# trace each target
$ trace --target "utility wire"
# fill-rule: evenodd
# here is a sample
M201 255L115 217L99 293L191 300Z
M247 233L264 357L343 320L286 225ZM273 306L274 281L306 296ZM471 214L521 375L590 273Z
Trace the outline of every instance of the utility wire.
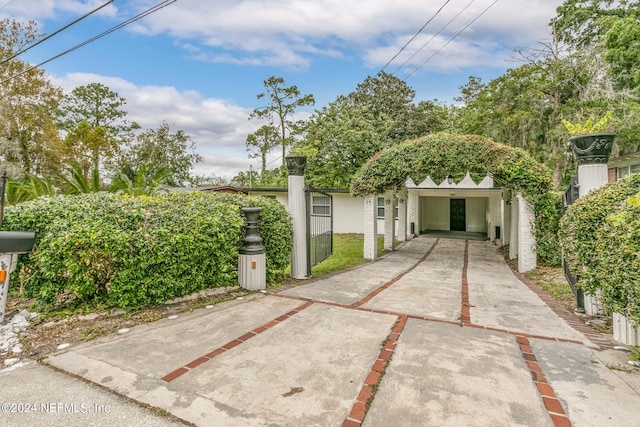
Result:
M15 0L10 0L2 6L1 5L0 10L3 9L14 1Z
M383 72L387 66L399 56L409 44L420 34L429 23L433 21L437 16L450 1L451 0L446 0L445 2L433 16L427 21L409 41L405 43L405 45L389 60L377 74L379 74Z
M79 18L67 25L61 28L53 33L26 47L20 50L16 53L0 62L0 66L20 55L37 46L47 40L81 21L110 4L115 0L111 0Z
M35 69L82 47L132 23L133 23L177 1L178 0L164 0L164 1L113 27L63 52L40 63L1 81L0 84L3 84Z
M442 46L435 52L420 64L407 74L405 76L402 80L404 81L429 61L443 49L452 41L459 35L464 31L492 7L500 0L496 0L488 6L479 14L470 21L462 28L457 32Z
M396 73L403 67L420 52L430 43L455 20L469 7L476 1L472 0L462 9L449 21L436 33L425 43L412 55L399 66L394 72L394 74Z

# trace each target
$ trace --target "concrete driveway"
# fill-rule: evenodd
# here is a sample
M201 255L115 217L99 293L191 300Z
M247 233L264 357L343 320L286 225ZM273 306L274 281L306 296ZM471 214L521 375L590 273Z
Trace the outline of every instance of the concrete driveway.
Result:
M608 338L591 331L569 313L555 306L546 296L514 276L492 243L417 237L376 262L323 279L238 300L132 328L129 333L95 340L48 358L44 363L110 390L128 399L167 411L182 420L201 426L604 426L637 425L640 418L640 373L628 372L625 353L611 348ZM90 421L92 425L121 425L104 414L90 410L88 414L65 414L64 421ZM145 425L134 412L125 425ZM21 414L10 414L15 426L28 419ZM76 397L92 408L94 398L87 395Z

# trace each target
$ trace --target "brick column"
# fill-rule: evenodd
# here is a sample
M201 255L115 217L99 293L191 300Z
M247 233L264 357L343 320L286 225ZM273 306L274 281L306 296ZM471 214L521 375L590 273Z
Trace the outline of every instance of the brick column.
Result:
M503 235L503 244L510 244L511 236L511 207L510 203L511 191L505 188L503 192L503 225L502 229Z
M408 232L407 229L407 190L403 189L398 192L398 230L397 235L400 242L406 241Z
M419 206L419 194L416 190L409 192L408 199L408 220L409 234L411 231L411 224L414 224L414 230L415 235L420 235Z
M385 210L384 225L384 250L394 251L395 246L395 190L387 190L384 195Z
M377 259L377 195L367 195L364 200L364 257L366 259L373 260Z
M536 268L537 262L535 232L535 217L533 207L519 194L517 195L518 201L519 218L518 235L518 271L522 273L532 270Z
M512 193L511 202L511 219L510 236L509 259L515 259L518 255L518 248L519 226L519 216L518 199L514 192Z

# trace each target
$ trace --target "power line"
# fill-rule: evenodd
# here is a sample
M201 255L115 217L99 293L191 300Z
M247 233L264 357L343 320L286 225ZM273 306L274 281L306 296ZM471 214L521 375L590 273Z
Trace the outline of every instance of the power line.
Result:
M105 7L113 2L115 0L111 0L79 18L74 21L51 34L28 46L20 50L16 53L0 62L0 66L20 55L35 47L79 22L85 19L89 16Z
M477 0L472 0L462 9L449 21L436 33L425 43L412 55L399 66L394 72L394 74L396 73L403 67L420 52L430 43L455 20L469 7Z
M459 35L464 31L492 7L500 0L495 0L488 6L479 14L470 21L462 28L452 36L449 40L435 52L424 61L407 74L405 76L403 79L404 81L429 61L443 49L452 41Z
M177 1L178 0L164 0L164 1L113 27L63 52L40 63L1 81L0 84L3 84L20 76L27 73L69 53L74 51L103 37L143 18Z
M14 1L15 0L9 0L8 2L1 6L0 5L0 10L3 9Z
M420 34L429 23L433 21L437 16L450 1L451 0L446 0L445 2L433 16L427 21L409 41L388 61L378 73L379 74L383 72L388 65L399 56L410 43Z

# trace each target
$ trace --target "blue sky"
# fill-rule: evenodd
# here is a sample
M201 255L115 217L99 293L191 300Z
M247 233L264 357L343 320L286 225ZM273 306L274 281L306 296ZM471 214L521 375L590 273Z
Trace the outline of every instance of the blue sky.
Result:
M261 125L247 120L251 111L262 104L255 97L264 90L262 81L273 75L283 77L288 85L296 85L303 94L314 94L317 109L351 91L369 75L375 75L429 20L433 19L385 70L406 81L416 92L416 101L437 99L451 104L471 74L487 81L520 64L513 61L514 49L525 49L550 39L548 24L561 0L441 0L178 0L161 10L43 66L53 83L69 91L75 87L94 82L105 84L127 99L128 118L137 122L145 129L158 127L164 119L174 130L182 129L191 136L205 161L196 167L195 173L228 179L252 165L258 169L259 159L248 159L245 147L245 137ZM100 11L19 57L34 65L46 60L162 2L158 0L115 1ZM42 34L50 34L107 1L100 0L0 0L0 17L36 21ZM276 149L269 158L273 166L279 165L279 153ZM311 108L300 112L300 119L312 112ZM474 22L454 38L455 34L475 18Z

